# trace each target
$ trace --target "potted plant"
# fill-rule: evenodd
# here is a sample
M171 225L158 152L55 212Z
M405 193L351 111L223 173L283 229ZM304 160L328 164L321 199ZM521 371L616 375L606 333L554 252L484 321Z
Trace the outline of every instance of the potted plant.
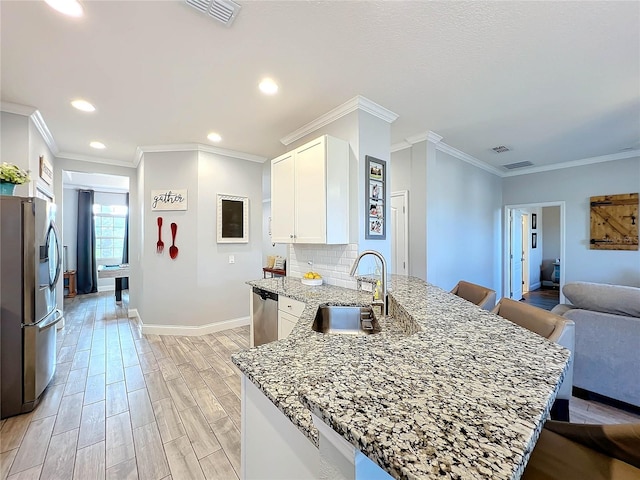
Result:
M29 171L25 171L16 165L3 162L0 166L0 195L13 195L15 186L26 183L30 181Z

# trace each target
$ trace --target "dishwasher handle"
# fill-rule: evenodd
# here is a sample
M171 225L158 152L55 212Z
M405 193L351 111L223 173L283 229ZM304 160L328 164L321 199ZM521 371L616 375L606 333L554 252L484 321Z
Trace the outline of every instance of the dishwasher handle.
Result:
M255 287L253 287L253 293L257 295L263 300L271 300L278 301L278 294L276 293L271 292Z

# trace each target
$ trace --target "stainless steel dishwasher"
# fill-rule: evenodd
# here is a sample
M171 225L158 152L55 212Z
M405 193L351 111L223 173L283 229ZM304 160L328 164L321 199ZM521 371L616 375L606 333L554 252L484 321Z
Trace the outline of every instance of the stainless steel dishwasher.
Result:
M278 294L270 292L254 287L253 290L253 310L252 314L253 320L253 330L254 346L257 346L274 341L278 339Z

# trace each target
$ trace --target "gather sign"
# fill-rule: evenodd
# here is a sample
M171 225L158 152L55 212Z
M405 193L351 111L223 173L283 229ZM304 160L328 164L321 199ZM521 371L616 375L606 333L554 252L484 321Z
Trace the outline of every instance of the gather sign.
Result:
M151 190L151 207L152 211L181 210L187 210L187 189L163 189L161 190Z

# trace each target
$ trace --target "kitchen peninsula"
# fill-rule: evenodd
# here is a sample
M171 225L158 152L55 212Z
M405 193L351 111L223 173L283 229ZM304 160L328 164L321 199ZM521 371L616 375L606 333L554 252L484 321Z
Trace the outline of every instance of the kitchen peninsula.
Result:
M516 479L521 476L565 373L569 352L561 347L417 278L393 276L389 298L389 318L381 319L382 333L362 336L318 333L310 329L319 304L367 305L372 302L370 294L332 286L306 287L293 278L250 281L250 285L305 302L306 308L288 338L238 353L231 358L243 373L243 475L247 478L285 475L287 453L276 450L291 448L290 459L299 458L301 470L288 472L297 477L326 478L326 444L334 433L367 457L379 468L395 478L467 478ZM273 432L255 425L263 408L274 421ZM252 445L257 441L264 447L264 454ZM255 439L262 432L266 438Z

